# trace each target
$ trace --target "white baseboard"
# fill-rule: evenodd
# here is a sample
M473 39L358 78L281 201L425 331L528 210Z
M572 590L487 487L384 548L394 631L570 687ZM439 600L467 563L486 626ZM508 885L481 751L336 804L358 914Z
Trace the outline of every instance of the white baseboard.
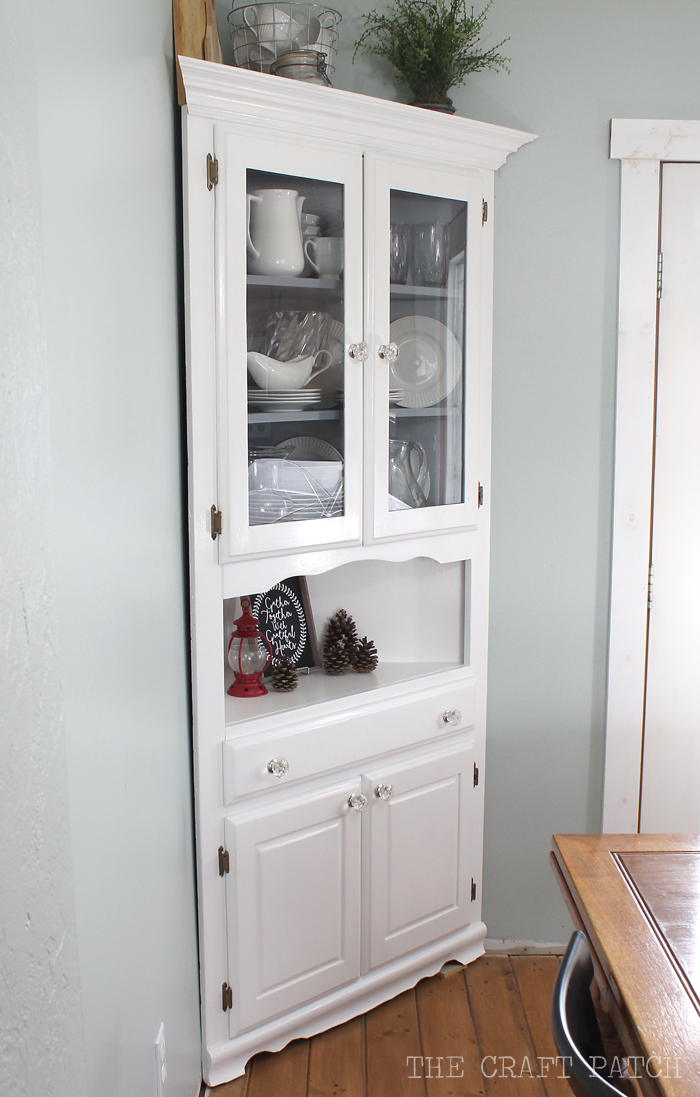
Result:
M563 955L566 949L566 944L500 939L493 939L485 938L484 943L485 952L493 954L526 955Z

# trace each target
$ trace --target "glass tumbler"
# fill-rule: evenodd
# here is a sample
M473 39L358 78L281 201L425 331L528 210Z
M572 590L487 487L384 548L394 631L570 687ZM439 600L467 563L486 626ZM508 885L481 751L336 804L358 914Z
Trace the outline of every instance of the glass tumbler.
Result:
M412 267L413 283L420 286L443 287L446 281L449 244L449 226L441 222L418 224L413 227L413 256Z
M408 276L410 255L410 226L403 223L391 224L390 239L390 279L392 284L406 284Z

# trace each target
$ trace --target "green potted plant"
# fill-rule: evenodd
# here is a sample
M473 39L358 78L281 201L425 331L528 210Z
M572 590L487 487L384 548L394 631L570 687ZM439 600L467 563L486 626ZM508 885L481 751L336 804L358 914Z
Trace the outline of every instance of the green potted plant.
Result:
M497 52L508 39L485 51L480 39L491 0L480 14L475 15L473 7L467 8L466 0L394 0L394 5L384 13L374 10L364 16L364 31L355 44L353 62L358 52L380 56L389 61L397 71L399 82L412 92L415 105L454 113L454 107L448 93L451 88L462 83L468 74L488 68L507 70L508 59Z

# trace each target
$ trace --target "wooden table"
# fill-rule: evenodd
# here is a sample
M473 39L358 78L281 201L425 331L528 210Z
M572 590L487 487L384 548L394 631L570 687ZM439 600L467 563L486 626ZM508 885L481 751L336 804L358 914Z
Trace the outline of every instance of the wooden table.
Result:
M604 1005L608 1008L622 1038L627 1055L643 1056L645 1069L637 1062L640 1085L646 1094L667 1097L700 1097L700 835L554 835L552 843L551 863L576 927L584 931L592 948L595 971Z

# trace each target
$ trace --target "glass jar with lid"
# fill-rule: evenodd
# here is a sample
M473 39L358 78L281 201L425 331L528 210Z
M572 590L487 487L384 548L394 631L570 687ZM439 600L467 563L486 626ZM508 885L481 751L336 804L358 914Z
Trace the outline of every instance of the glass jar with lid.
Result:
M330 81L326 73L326 58L324 53L313 49L292 50L283 54L272 63L270 71L275 75L322 85L330 86Z

